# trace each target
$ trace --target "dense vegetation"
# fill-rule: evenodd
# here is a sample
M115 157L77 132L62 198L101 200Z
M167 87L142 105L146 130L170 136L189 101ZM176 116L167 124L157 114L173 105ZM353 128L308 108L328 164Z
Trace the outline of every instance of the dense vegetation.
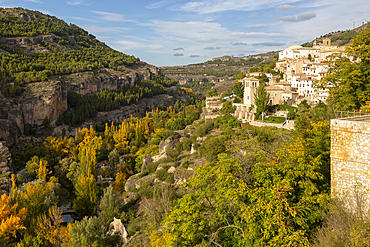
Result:
M5 95L15 96L22 93L24 85L31 82L42 81L46 81L50 76L109 68L119 70L124 70L122 66L133 66L139 63L139 59L116 51L106 46L86 31L73 24L68 25L64 22L53 17L47 16L35 11L20 9L6 9L1 12L6 14L0 17L0 35L4 37L14 37L25 36L32 37L40 35L53 35L51 44L41 37L38 46L48 48L50 52L45 52L41 53L35 52L31 54L25 53L20 47L4 44L0 44L1 49L9 53L0 53L0 82L1 92ZM26 18L22 18L19 13L25 13L32 17ZM8 13L13 12L14 16Z
M254 58L252 57L247 59L233 60L228 60L216 59L205 62L208 64L224 64L228 66L237 66L244 65L242 66L254 65L259 63L263 61L265 59L261 58Z
M317 86L327 88L329 89L329 95L328 100L336 110L347 110L358 109L367 105L370 100L370 78L369 74L370 68L369 62L370 58L370 42L369 38L370 32L370 27L368 24L368 27L359 33L350 45L346 50L346 56L334 55L329 61L330 70L327 76L319 82ZM352 62L350 58L354 58Z
M358 33L356 31L352 30L347 32L346 32L338 36L331 38L331 42L333 42L337 40L342 40L339 43L340 46L342 46L348 43L354 38L356 37Z
M190 88L195 92L201 93L201 94L205 93L211 89L215 84L211 82L207 81L206 82L192 81L181 86L185 88Z
M69 125L76 125L81 123L88 119L96 116L97 112L114 110L130 104L137 103L139 99L144 98L151 97L155 95L162 94L167 92L165 87L174 86L177 82L162 75L147 81L142 81L132 86L128 84L117 90L96 92L90 95L86 94L82 96L73 91L68 92L67 99L69 109L59 116L56 124L59 125L63 123Z

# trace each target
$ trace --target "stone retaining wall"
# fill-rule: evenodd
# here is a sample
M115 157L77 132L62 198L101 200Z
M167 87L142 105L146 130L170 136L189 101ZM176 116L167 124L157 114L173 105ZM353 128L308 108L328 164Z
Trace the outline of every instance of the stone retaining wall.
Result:
M254 126L262 127L263 126L268 126L280 128L290 129L290 130L294 129L295 120L289 120L282 124L274 123L270 123L258 121L245 121Z
M363 211L369 209L370 198L369 194L370 186L370 116L365 117L357 117L342 119L331 119L331 194L333 198L336 197L342 198L345 202L352 203L347 205L351 211L355 209Z

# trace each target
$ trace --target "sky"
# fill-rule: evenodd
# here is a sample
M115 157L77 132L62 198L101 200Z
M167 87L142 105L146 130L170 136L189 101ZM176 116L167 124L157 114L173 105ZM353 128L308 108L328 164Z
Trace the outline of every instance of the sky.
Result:
M40 11L81 27L115 50L138 57L143 61L156 66L163 66L184 65L204 62L216 57L227 56L242 57L272 51L282 50L292 45L299 45L333 31L352 29L370 20L370 0L364 0L263 0L161 0L157 1L141 0L0 0L0 6L4 8L20 7Z

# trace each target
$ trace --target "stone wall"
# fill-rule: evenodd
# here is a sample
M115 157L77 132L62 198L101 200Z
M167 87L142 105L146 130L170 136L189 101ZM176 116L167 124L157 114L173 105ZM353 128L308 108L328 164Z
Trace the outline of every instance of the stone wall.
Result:
M259 121L245 121L245 120L242 122L247 122L251 125L260 127L267 126L273 127L282 128L293 130L294 129L295 121L296 120L288 120L281 124L277 123L271 123Z
M370 201L369 191L370 189L370 116L364 117L357 117L342 119L331 119L331 194L333 198L335 197L342 198L346 203L350 210L368 210Z

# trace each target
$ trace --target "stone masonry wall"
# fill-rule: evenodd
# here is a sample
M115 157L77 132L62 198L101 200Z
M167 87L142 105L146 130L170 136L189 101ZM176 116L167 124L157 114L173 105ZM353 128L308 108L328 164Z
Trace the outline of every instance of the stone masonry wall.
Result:
M370 188L370 116L365 117L356 117L344 119L331 119L331 188L332 198L337 197L344 199L348 207L352 210L368 210L370 203L370 196L369 192Z

